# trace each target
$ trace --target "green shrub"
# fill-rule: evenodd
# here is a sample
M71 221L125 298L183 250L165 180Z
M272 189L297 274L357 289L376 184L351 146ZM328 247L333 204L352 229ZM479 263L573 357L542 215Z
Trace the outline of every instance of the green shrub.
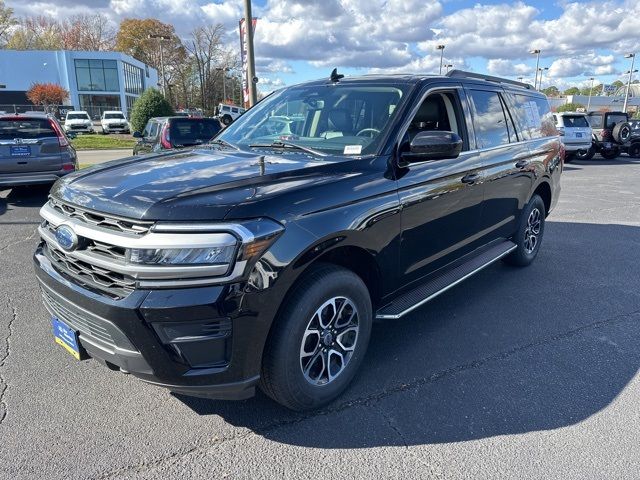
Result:
M559 112L572 112L577 111L577 108L585 108L585 106L581 104L577 103L567 103L557 107L556 111Z
M168 116L175 114L172 107L158 90L153 88L149 88L135 101L130 116L130 122L132 131L142 132L149 119L153 117Z

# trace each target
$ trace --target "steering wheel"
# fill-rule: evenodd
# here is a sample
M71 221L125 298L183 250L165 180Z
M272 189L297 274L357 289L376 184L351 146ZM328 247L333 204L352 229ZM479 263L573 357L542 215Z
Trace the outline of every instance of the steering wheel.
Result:
M362 134L366 133L373 134L379 134L380 132L381 131L375 128L364 128L357 133L356 136L363 136ZM367 135L372 138L375 135Z

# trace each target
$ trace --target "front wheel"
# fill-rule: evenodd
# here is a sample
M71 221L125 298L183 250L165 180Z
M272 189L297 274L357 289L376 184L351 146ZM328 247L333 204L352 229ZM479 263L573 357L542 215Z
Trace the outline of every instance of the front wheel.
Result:
M299 411L317 408L335 399L347 388L363 360L370 338L373 314L371 300L365 284L355 273L334 265L325 264L315 268L297 283L274 324L266 346L263 361L260 387L271 398L288 408Z
M539 195L534 194L522 212L517 232L512 239L517 246L516 249L504 258L505 262L517 266L526 266L532 263L535 259L538 253L543 237L544 232L546 211L544 202Z
M590 149L584 150L579 150L574 154L576 159L581 160L590 160L595 154L595 150L593 146L592 146L588 148Z

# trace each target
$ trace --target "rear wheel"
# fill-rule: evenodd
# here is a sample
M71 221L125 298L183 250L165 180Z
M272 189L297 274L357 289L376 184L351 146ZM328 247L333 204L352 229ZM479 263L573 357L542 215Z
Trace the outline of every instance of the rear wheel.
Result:
M602 150L599 154L605 159L610 160L615 158L619 156L620 152L620 151L617 147L609 150Z
M337 266L325 264L316 268L305 276L294 288L272 329L264 354L260 387L266 394L285 407L299 411L317 408L332 401L345 390L356 373L364 357L370 337L373 313L369 293L363 281L353 272Z
M224 125L227 126L231 124L233 120L232 120L231 116L228 115L224 115L221 120Z
M518 266L526 266L532 263L535 259L538 253L543 238L546 212L544 203L540 195L534 194L522 212L517 232L512 239L516 243L517 247L513 252L504 259L507 263Z
M638 143L631 144L628 149L628 155L633 158L640 158L640 142L636 142Z

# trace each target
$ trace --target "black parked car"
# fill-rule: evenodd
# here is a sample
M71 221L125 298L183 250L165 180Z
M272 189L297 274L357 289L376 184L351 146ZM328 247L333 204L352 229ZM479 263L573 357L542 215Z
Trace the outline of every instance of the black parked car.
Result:
M444 76L409 75L344 78L334 73L331 78L282 89L268 96L221 133L214 142L189 151L169 151L139 159L125 159L67 177L54 185L49 202L42 208L41 243L35 254L36 271L57 339L75 358L94 357L113 369L129 372L144 380L189 395L236 400L253 395L256 386L287 407L299 410L317 407L337 397L346 388L363 362L374 319L398 319L500 258L519 267L532 263L540 249L547 215L559 199L563 154L547 98L527 85L497 78L456 71ZM294 130L271 129L271 117L303 119Z
M133 136L139 139L133 150L133 154L137 155L161 151L161 150L192 147L206 143L219 133L222 127L219 121L213 118L202 118L178 116L171 117L155 117L148 121L143 132L134 132Z
M70 143L69 138L55 117L41 113L34 112L27 114L8 114L0 115L0 188L25 185L52 184L59 178L77 170L78 166L76 152Z

